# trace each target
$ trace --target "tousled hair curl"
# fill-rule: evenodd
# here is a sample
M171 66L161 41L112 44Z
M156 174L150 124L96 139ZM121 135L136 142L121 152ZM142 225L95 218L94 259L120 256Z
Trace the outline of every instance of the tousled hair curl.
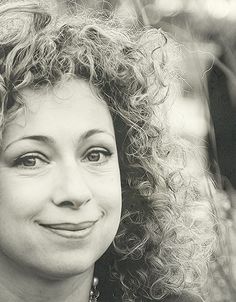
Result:
M148 301L161 298L166 295L179 293L184 289L191 289L197 285L210 255L212 246L211 220L197 218L193 211L205 209L202 199L195 183L186 179L182 172L180 162L184 164L185 154L180 144L170 135L161 109L162 103L167 97L171 82L175 76L174 69L171 63L171 52L176 51L178 46L163 31L154 29L144 30L124 26L114 17L99 13L78 9L68 16L55 16L32 2L23 2L0 6L0 118L1 136L7 122L25 104L19 93L24 88L40 89L46 85L53 86L66 79L75 78L83 79L89 83L97 95L106 101L112 116L116 135L121 175L123 198L123 206L121 223L113 244L98 262L96 269L103 279L100 283L105 283L102 293L110 302L121 296L123 301Z

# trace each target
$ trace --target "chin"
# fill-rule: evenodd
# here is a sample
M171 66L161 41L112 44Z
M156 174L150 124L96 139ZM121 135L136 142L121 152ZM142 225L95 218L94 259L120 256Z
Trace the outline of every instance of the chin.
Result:
M78 255L70 255L56 256L51 259L41 259L40 263L35 263L28 264L28 268L30 265L30 270L33 275L37 276L37 275L41 278L49 280L60 280L69 278L74 277L83 273L93 271L96 259L90 256L85 258Z
M34 268L34 273L44 279L51 280L62 280L77 276L83 273L93 271L94 267L94 264L89 266L87 266L83 264L75 266L75 264L68 265L58 264L60 265L56 265L53 267L46 267Z

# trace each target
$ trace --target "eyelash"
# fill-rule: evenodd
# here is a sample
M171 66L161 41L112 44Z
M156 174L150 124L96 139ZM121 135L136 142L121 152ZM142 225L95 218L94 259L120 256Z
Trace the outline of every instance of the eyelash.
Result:
M101 165L107 161L108 159L112 154L109 150L105 149L93 149L89 151L88 151L83 158L83 161L86 162L93 162L94 164ZM43 154L37 153L30 153L21 156L15 159L13 163L13 167L21 168L25 169L29 169L34 170L32 169L37 169L36 164L31 166L24 165L25 161L28 159L34 160L34 163L37 159L39 160L44 164L48 164L49 162ZM97 160L88 160L88 157L93 154L99 155L99 159ZM105 158L101 161L100 159L101 157L101 153L104 157Z
M100 165L106 162L108 159L112 154L109 150L105 149L95 148L93 149L91 149L85 154L84 159L83 161L94 162L94 164ZM98 160L99 161L91 161L93 160L89 161L88 158L88 156L92 154L100 155L99 156L99 160L100 158L101 153L104 157L104 161L103 159L102 162Z
M49 162L43 154L39 153L30 153L23 155L15 159L13 163L13 167L16 167L26 169L36 169L35 165L30 166L24 165L24 161L26 161L28 159L32 159L36 161L37 159L41 161L42 163L46 164L50 163Z

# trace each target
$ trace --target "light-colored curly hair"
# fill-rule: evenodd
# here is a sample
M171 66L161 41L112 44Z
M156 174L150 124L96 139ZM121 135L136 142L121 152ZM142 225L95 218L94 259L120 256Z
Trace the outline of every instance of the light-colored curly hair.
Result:
M65 16L56 16L31 1L21 1L0 6L0 93L1 103L0 120L1 134L8 120L25 104L19 93L25 87L40 89L46 85L54 85L63 80L73 78L81 78L89 83L98 97L106 101L112 115L116 136L120 165L123 199L123 208L120 226L113 243L96 265L96 271L101 279L101 292L107 300L114 301L122 296L122 301L148 301L161 298L166 295L180 293L186 289L191 290L197 286L205 270L207 261L211 255L213 230L211 220L199 218L195 211L207 210L195 182L186 177L182 170L185 160L185 153L179 142L170 135L162 109L162 104L167 97L171 82L175 80L175 71L171 62L172 53L177 52L179 47L161 30L148 29L142 30L136 26L130 27L125 26L114 16L109 16L106 12L96 13L79 8L72 14Z

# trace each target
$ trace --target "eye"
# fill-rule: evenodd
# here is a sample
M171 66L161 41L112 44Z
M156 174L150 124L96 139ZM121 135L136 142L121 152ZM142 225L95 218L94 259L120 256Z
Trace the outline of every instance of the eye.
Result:
M47 159L42 155L40 154L35 154L31 153L33 154L27 154L19 157L14 160L13 166L15 167L27 169L35 169L39 168L48 163Z
M98 163L102 163L106 162L109 157L111 156L111 152L106 149L94 149L90 151L86 154L86 155L84 159L85 161Z

